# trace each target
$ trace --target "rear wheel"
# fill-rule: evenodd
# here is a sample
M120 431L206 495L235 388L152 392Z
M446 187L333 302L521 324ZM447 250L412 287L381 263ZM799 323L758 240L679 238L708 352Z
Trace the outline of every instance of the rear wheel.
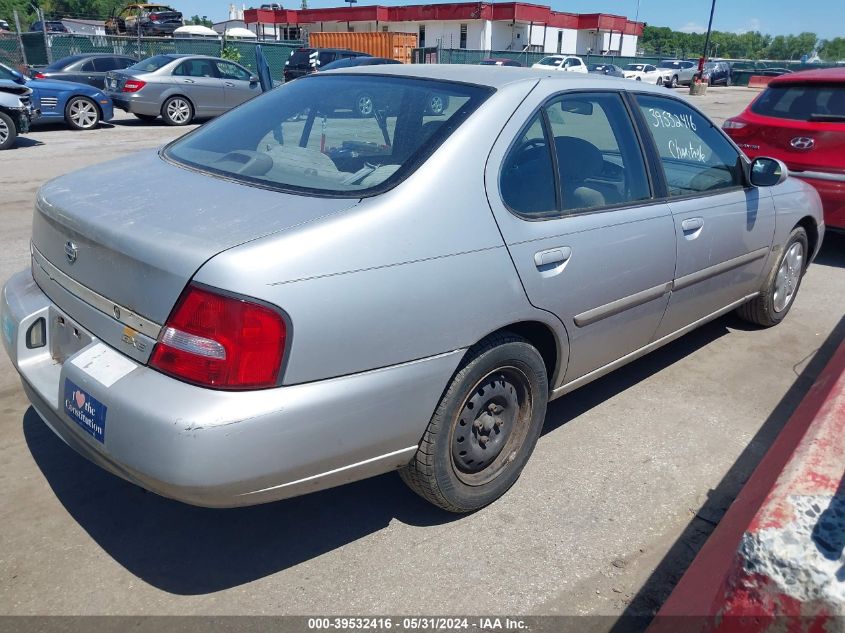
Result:
M69 127L78 130L88 130L96 128L100 122L100 112L96 103L87 97L73 97L69 100L65 109L65 120Z
M737 309L738 315L745 320L766 327L774 326L781 322L789 311L797 295L806 266L809 253L807 235L805 229L799 226L793 230L776 264L770 271L763 289L756 298Z
M673 75L671 79L670 86L672 88L676 88L678 85L678 77L677 75Z
M417 494L442 509L453 512L471 512L490 504L504 494L516 481L534 448L542 428L548 397L548 381L542 356L530 343L518 336L505 334L488 338L472 348L446 390L410 463L400 471L400 476Z
M4 150L13 146L17 137L17 130L14 122L10 116L4 112L0 111L0 150Z
M161 114L166 124L173 126L181 126L189 124L192 120L194 116L194 110L192 105L187 98L180 96L175 96L167 99L162 106Z

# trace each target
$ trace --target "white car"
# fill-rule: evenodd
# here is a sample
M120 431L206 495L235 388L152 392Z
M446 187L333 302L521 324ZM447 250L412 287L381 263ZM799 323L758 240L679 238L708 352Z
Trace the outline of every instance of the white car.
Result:
M665 60L658 65L658 68L663 75L663 83L674 88L679 85L689 85L693 82L694 76L698 68L696 63L682 60Z
M657 85L662 85L664 81L663 71L651 64L628 64L623 69L625 79L633 79L637 81L641 81Z
M571 72L588 73L587 66L580 57L564 55L552 55L543 58L538 62L532 65L532 68L538 68L547 70L554 69L562 71Z

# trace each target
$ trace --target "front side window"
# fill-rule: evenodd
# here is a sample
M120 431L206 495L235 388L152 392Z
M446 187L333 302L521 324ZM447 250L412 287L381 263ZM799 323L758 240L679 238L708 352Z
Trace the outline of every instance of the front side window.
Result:
M94 70L98 72L106 72L114 70L118 67L116 63L117 59L110 57L103 57L101 58L95 58L93 61Z
M229 62L217 61L216 64L220 74L223 79L246 81L250 81L251 75L245 69L233 63Z
M739 153L715 126L696 111L678 100L637 94L637 100L656 145L666 178L669 196L683 196L741 186L743 181Z
M557 159L562 196L562 210L568 212L597 208L648 199L651 194L641 149L628 113L620 96L614 93L566 95L550 103L546 108Z
M399 183L411 173L493 92L489 88L447 82L366 75L328 75L315 75L285 85L205 125L167 147L163 155L174 161L214 174L275 189L347 197L373 195ZM361 96L366 96L367 116L360 115Z

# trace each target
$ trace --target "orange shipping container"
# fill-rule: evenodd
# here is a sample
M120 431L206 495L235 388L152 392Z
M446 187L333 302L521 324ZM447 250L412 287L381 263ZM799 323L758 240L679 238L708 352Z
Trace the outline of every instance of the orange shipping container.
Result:
M309 47L316 48L341 48L366 53L373 56L393 59L405 63L410 63L413 49L417 47L417 34L393 32L316 32L309 34Z

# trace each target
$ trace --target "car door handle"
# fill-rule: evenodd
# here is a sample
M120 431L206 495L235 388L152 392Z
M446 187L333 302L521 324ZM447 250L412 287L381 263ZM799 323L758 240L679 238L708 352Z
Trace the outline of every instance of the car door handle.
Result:
M224 85L228 87L235 87L235 84L227 81L228 82L224 82Z
M190 79L182 79L183 83L193 84L196 83L194 80Z
M537 252L534 256L534 263L539 268L545 268L558 265L566 262L571 256L571 247L559 247Z
M681 228L685 233L692 232L696 231L702 228L704 223L703 218L697 217L695 218L689 218L685 220L681 224Z

